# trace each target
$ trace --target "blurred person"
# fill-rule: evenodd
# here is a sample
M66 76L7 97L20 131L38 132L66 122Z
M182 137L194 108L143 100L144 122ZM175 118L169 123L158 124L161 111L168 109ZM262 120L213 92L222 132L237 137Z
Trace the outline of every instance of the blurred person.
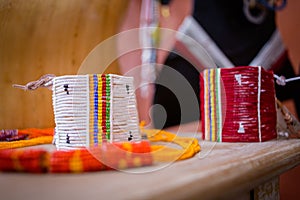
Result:
M199 0L194 0L193 9L191 16L187 16L178 30L193 38L203 46L208 52L218 67L253 66L261 66L269 70L273 70L275 74L281 75L287 78L294 77L295 73L292 65L289 59L287 51L276 25L276 11L284 8L286 1L280 1L281 4L276 4L276 1L272 1L244 0L234 0L230 1L214 0L207 1ZM200 118L200 111L188 105L192 105L189 101L179 102L174 93L169 89L161 84L156 84L153 105L158 104L163 106L167 115L167 121L163 124L162 113L161 109L153 109L153 123L156 128L165 128L201 119ZM186 58L184 51L189 51L189 54L197 54L193 48L189 49L184 40L178 40L174 46L175 53L171 52L163 64L174 69L184 76L189 82L193 88L200 105L199 94L200 90L199 81L199 73L201 66L197 66L197 62L189 62ZM300 94L296 92L300 87L300 82L295 81L285 85L286 86L275 85L277 98L282 101L289 99L293 99L299 117L300 111ZM175 90L185 93L180 82L176 81L176 77L170 75L166 67L163 67L158 76L157 82L166 85L172 85ZM182 116L182 107L188 109L189 115ZM171 1L163 0L162 3L168 5Z
M287 78L296 76L294 70L289 58L287 50L282 40L276 24L276 11L285 8L286 1L242 0L234 0L230 1L216 0L207 1L199 0L189 1L167 0L160 0L161 4L164 9L170 9L170 16L166 17L161 17L161 27L167 27L178 31L194 39L205 49L212 58L217 67L254 66L260 65L267 69L273 70L275 74L282 75ZM172 51L166 56L166 52L159 52L157 62L165 65L158 73L153 98L147 99L141 101L139 94L137 94L141 120L145 119L149 113L148 108L152 105L161 105L152 107L152 125L156 128L165 128L183 124L190 122L197 121L201 118L199 108L200 103L199 96L200 87L199 84L199 72L204 69L201 60L206 58L197 56L197 51L184 42L186 41L177 37L174 42ZM276 95L279 100L284 101L290 99L294 101L298 115L300 114L300 95L295 91L300 88L299 81L290 83L285 86L276 85ZM135 21L130 21L131 27L127 24L123 25L123 29L136 28L132 24L138 25L139 21L138 12L131 12L135 9L139 9L140 1L133 1L136 3L130 2L130 18ZM136 56L141 54L136 54L126 61L127 67L121 66L121 72L124 73L133 65L137 66L139 62ZM184 86L179 79L183 77L186 81L188 86ZM180 26L174 22L174 17L179 23L182 19ZM190 3L191 7L185 5ZM191 86L192 94L191 92L189 86ZM143 103L142 106L139 101Z

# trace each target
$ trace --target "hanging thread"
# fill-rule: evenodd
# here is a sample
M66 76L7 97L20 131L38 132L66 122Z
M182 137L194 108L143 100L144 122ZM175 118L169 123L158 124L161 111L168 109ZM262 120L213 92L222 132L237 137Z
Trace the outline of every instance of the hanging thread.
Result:
M45 87L51 89L52 89L52 81L56 76L52 74L47 74L45 75L44 75L39 79L35 81L32 81L28 83L25 85L13 84L12 86L15 88L17 88L25 90L35 90L39 88L40 87Z
M300 80L300 76L286 79L284 76L279 76L275 74L274 75L275 80L276 78L276 82L278 85L282 85L282 86L286 85L286 83L298 80Z

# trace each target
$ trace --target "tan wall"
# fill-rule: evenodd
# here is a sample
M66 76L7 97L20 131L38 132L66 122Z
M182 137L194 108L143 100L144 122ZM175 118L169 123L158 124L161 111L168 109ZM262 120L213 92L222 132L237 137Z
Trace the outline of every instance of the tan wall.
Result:
M11 87L13 83L25 84L30 81L38 79L42 75L50 73L57 75L70 74L76 74L78 69L86 56L100 42L117 32L118 23L122 18L122 13L126 8L128 0L49 0L45 1L37 0L0 0L0 114L0 128L54 127L51 91L44 88L33 91L24 91L17 89ZM108 70L108 72L118 73L118 69L115 61Z
M300 31L300 15L299 11L300 7L300 1L296 0L289 0L287 5L286 8L281 11L277 11L277 22L278 28L282 36L284 42L289 52L289 56L293 65L295 71L297 75L300 75L300 37L299 39ZM288 109L296 116L300 119L300 116L297 115L294 104L295 103L291 100L287 100L289 101L283 102Z
M300 36L300 11L299 13L300 7L300 1L298 0L288 0L287 3L288 1L287 7L283 10L278 12L277 15L277 21L278 27L283 37L284 42L286 45L289 51L290 57L295 70L297 74L300 74Z

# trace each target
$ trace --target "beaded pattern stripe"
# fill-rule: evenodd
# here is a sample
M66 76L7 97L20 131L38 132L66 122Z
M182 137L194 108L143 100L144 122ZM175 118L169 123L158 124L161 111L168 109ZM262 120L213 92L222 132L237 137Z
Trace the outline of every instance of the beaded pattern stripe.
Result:
M110 75L99 75L95 74L93 75L89 75L90 97L90 146L97 146L103 142L110 140L110 98L111 98L110 93Z
M95 147L103 143L110 142L137 141L141 140L138 123L139 123L136 105L136 100L134 91L133 78L131 77L120 76L111 74L91 74L87 75L76 75L55 77L53 81L53 102L55 121L56 125L55 130L55 142L58 149L68 149L86 147Z

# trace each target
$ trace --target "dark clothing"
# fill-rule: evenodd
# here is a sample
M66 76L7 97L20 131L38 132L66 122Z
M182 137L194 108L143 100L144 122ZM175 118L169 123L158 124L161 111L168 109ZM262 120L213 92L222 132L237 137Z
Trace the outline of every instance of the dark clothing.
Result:
M253 24L248 20L243 12L243 0L232 0L228 1L220 0L211 0L207 1L199 0L195 0L194 5L193 16L197 22L201 25L208 34L224 53L235 66L239 66L247 64L251 62L258 52L269 39L276 28L275 21L275 13L271 11L267 11L265 20L260 24Z
M247 66L270 38L272 34L276 29L275 20L275 13L272 11L267 11L265 20L260 24L255 24L248 21L243 12L243 0L234 0L230 1L218 0L202 1L204 0L196 0L194 4L193 16L223 52L235 66ZM164 64L175 70L187 79L193 91L192 94L197 100L197 107L195 107L194 97L189 103L190 96L185 95L189 87L183 86L177 77L169 73L168 67L164 67L158 75L157 80L155 95L153 100L153 104L159 104L164 107L167 115L166 122L162 118L162 114L160 109L153 109L153 123L156 128L163 128L201 119L199 110L200 104L199 93L200 89L199 82L199 73L195 67L182 57L174 53L170 53ZM295 92L300 89L300 83L296 81L295 82L287 83L286 86L278 86L276 83L276 97L280 100L294 99L296 106L298 115L300 116L300 93ZM293 68L287 57L281 61L281 66L274 71L276 74L285 76L287 78L295 76ZM182 102L182 98L187 99ZM176 98L181 95L180 99ZM173 90L177 91L174 94Z

